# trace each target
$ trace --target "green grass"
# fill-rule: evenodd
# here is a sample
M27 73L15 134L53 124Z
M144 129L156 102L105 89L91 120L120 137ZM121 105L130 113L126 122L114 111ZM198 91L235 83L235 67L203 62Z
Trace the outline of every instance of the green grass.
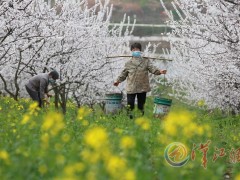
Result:
M98 108L90 112L86 109L79 111L71 104L68 105L68 109L65 116L58 114L52 106L48 109L39 110L33 107L29 109L31 103L24 99L17 102L11 99L0 97L0 179L7 179L105 179L147 179L222 179L223 174L230 170L232 178L237 177L240 166L240 162L228 163L232 148L236 149L240 148L239 116L224 116L217 110L210 112L206 110L190 106L174 100L171 109L172 116L166 119L158 119L153 117L153 99L148 97L145 107L146 114L142 119L136 111L134 120L130 120L124 111L116 115L106 115ZM201 166L202 152L196 149L196 158L194 161L190 159L187 164L181 167L173 167L166 163L164 156L164 151L167 145L173 142L181 142L188 148L188 155L191 155L193 144L199 147L200 143L206 144L207 140L211 140L207 157L208 161L206 170ZM214 162L212 160L214 153L219 153L214 147L225 148L226 156L220 157ZM177 132L172 134L166 130L169 122L172 122L170 129L176 126ZM203 133L197 133L198 128L208 126L209 130L204 129ZM124 136L130 139L128 143L123 143ZM24 117L28 117L30 119L22 124ZM196 124L196 134L194 129L190 130Z

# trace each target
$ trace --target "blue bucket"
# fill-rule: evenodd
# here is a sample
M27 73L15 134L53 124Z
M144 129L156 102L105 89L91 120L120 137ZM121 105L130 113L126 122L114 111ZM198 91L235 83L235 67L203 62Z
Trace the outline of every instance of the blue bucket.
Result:
M105 101L105 113L108 114L113 114L119 112L122 108L122 97L123 97L121 93L108 93L110 94L106 94Z
M155 103L153 114L154 112L154 116L158 118L161 117L163 117L168 114L170 107L172 103L172 100L170 99L162 98L158 98L158 97L154 99L154 105Z

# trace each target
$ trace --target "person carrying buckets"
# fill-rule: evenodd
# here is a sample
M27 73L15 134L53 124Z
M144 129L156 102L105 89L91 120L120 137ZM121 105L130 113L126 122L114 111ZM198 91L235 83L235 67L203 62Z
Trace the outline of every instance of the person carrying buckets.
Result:
M144 114L144 106L146 99L146 93L150 91L150 87L148 73L149 72L156 75L166 74L167 70L161 70L153 65L148 58L143 58L141 54L143 54L141 52L142 48L140 43L135 43L131 45L132 57L125 65L125 66L121 73L117 79L114 83L114 86L117 86L126 79L127 79L127 85L126 89L127 93L127 97L128 113L131 120L134 116L130 113L134 108L135 97L137 96L138 104L138 108L142 113L143 116Z

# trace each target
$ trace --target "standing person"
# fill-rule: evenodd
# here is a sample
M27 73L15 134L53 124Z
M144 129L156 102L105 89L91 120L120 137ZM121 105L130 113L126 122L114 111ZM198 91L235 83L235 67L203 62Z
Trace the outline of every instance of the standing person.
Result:
M126 79L127 79L127 88L126 86L127 96L128 112L133 110L134 108L135 97L137 96L138 104L138 108L142 113L143 116L144 114L144 106L146 99L146 93L150 91L150 87L148 73L149 72L156 75L166 74L167 70L161 70L154 66L152 64L147 58L142 58L141 56L141 52L142 48L140 43L135 43L131 45L132 57L125 65L124 69L123 70L117 79L114 83L114 86L117 86ZM128 115L131 119L133 118L132 114Z
M38 102L39 103L39 107L41 107L43 106L43 102L45 99L45 95L46 93L48 97L52 96L48 94L48 87L49 83L54 84L57 78L58 80L59 78L59 73L55 70L54 70L49 73L43 73L36 75L29 79L29 81L25 86L28 93L33 100Z

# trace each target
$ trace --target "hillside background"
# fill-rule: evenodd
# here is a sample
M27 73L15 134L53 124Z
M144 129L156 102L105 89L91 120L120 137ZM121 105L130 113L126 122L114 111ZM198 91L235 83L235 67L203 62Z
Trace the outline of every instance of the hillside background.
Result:
M112 21L117 22L121 21L122 18L125 13L129 16L133 18L136 17L137 21L137 23L152 24L162 24L166 21L167 17L164 11L163 7L161 7L160 2L159 0L112 0L109 2L114 5Z
M162 6L161 5L159 0L110 0L110 4L113 4L113 9L112 20L111 18L112 23L118 23L122 21L124 14L125 14L130 17L132 23L135 18L136 18L136 23L139 24L165 24L166 21L168 17L167 16ZM138 36L150 36L159 35L162 33L167 33L165 32L170 30L165 28L147 27L135 27L135 29L133 33L133 35ZM168 9L172 9L171 0L164 0L165 4ZM88 0L91 4L95 2L95 0Z

